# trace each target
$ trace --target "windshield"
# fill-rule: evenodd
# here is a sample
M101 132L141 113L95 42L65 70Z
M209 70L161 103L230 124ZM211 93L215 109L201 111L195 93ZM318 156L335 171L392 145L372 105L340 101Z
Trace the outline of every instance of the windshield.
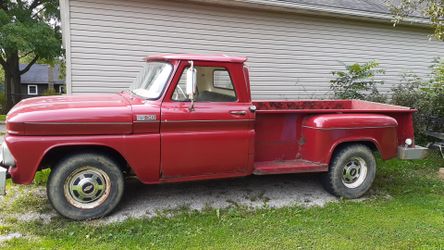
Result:
M133 93L146 99L158 99L160 96L164 88L171 73L173 68L171 64L164 62L147 62L139 73L137 77L133 82L131 90Z

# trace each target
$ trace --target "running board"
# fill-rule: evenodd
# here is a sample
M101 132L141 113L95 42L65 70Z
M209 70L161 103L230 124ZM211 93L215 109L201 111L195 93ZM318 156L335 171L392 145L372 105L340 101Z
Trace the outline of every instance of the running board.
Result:
M301 173L320 172L324 172L328 171L328 164L322 164L304 160L288 160L284 161L280 160L282 161L278 161L256 162L254 165L255 169L253 174L258 175L284 174L293 173Z

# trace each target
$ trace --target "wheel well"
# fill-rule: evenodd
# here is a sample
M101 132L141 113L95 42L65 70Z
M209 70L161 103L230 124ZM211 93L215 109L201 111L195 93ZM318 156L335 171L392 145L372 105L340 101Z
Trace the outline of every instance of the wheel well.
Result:
M336 146L333 151L330 157L330 162L336 153L337 152L343 148L349 146L349 145L353 145L360 144L366 146L371 149L374 154L375 152L379 153L379 150L377 146L374 142L370 141L351 141L347 142L343 142L337 145Z
M89 153L95 153L104 155L110 158L115 161L123 172L129 172L130 169L126 160L119 152L112 148L106 146L92 145L76 145L74 146L62 146L53 148L48 151L43 158L39 166L39 169L53 168L58 162L68 155L71 155L88 152Z

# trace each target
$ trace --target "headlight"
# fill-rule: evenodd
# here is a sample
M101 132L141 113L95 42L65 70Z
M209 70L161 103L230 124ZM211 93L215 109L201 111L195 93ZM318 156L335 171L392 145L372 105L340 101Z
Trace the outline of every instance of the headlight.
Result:
M10 151L6 143L7 142L3 142L1 147L1 151L0 158L1 165L6 166L15 166L15 160Z

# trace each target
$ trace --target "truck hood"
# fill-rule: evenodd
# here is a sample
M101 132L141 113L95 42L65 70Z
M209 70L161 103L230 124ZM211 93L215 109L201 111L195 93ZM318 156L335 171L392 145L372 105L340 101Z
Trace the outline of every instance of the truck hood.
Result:
M79 135L92 134L96 135L111 134L128 134L132 132L132 118L131 105L125 97L119 94L98 94L90 95L40 97L25 99L18 103L7 115L7 132L11 134L26 135Z

